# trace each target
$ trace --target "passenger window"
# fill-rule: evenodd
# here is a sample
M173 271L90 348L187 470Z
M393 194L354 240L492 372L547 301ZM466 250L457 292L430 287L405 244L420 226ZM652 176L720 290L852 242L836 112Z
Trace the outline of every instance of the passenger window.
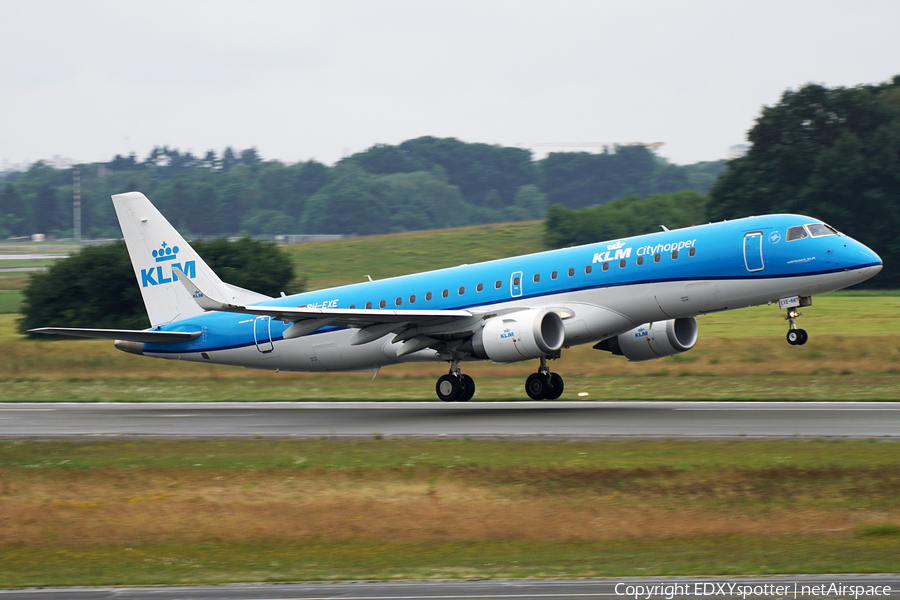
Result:
M432 292L427 292L425 298L426 301L430 301L432 298Z
M673 250L671 253L671 256L673 260L678 258L678 252L677 250Z
M587 265L585 268L585 274L590 274L592 270L592 266L591 265Z
M443 298L447 298L449 295L449 291L450 290L447 289L443 290L442 295Z
M568 276L570 277L574 276L575 270L574 268L570 268L568 271Z
M460 286L458 290L458 295L462 296L465 292L465 288L464 286Z
M400 306L402 302L402 298L401 297L397 297L395 300L395 304L396 306Z
M355 304L351 304L353 305L349 305L351 306L348 308L352 310L356 308Z
M809 236L803 226L788 227L786 239L788 242L806 238Z
M365 309L369 310L372 309L372 302L367 302L365 306Z
M556 280L558 276L558 271L552 271L551 276L551 280Z
M643 264L643 256L638 256L636 260L636 264L639 266Z
M476 291L480 293L481 292L483 291L483 285L482 283L478 283L476 287Z
M535 274L533 277L533 281L534 283L538 283L540 280L540 276L539 274Z
M379 304L379 308L383 308L382 309L386 307L386 300L381 300Z
M416 299L416 294L415 296L414 294L409 297L409 303L411 304L415 303Z
M626 259L621 259L619 263L619 267L621 268L625 268L627 262Z
M654 262L659 263L661 259L661 254L657 253L654 256Z
M689 257L691 257L695 256L696 252L695 248L691 247L689 251Z
M498 279L495 283L495 289L500 289L502 285L501 281L499 280Z

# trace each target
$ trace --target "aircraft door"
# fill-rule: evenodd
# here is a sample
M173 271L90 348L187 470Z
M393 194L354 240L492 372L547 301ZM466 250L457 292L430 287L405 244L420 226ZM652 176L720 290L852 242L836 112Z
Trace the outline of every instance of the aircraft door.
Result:
M271 337L271 318L268 316L257 316L254 320L254 337L257 349L261 353L265 354L274 351L274 346Z
M521 270L516 272L512 273L510 281L510 292L512 297L520 297L523 292L523 282L522 284L523 273Z
M748 271L753 272L757 272L763 270L764 266L762 251L762 232L757 231L745 234L744 239L744 253L745 265Z

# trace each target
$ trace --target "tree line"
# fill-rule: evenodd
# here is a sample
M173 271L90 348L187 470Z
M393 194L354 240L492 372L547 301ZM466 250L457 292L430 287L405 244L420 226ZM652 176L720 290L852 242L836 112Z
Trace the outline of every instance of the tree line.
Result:
M690 189L705 193L725 167L725 161L685 166L672 165L642 145L607 148L601 153L555 153L536 161L529 150L461 141L451 138L422 137L394 145L378 145L344 159L330 167L315 161L289 165L262 159L254 149L238 151L227 148L220 156L211 150L201 157L166 147L154 148L144 160L119 155L107 163L81 165L82 228L84 237L119 237L118 227L109 195L135 190L144 192L179 230L199 237L243 234L336 233L361 235L543 218L551 203L573 208L604 204L623 195L661 193ZM54 168L40 160L23 173L6 173L0 181L0 237L43 233L60 237L72 237L72 171Z
M669 194L657 194L642 198L636 195L617 199L607 204L580 209L567 209L556 204L550 208L544 223L544 243L552 249L662 231L660 225L672 229L705 223L707 210L707 196L693 191L682 191Z

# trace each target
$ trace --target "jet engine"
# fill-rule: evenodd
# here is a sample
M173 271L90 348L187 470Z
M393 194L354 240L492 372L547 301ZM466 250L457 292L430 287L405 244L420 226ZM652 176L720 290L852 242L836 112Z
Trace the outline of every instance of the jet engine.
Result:
M491 318L486 321L483 328L474 335L470 343L472 353L479 358L486 358L498 363L506 363L538 358L550 355L561 349L565 339L565 329L561 318L556 312L546 309L529 309Z
M690 317L650 323L642 325L618 336L604 340L595 345L595 349L608 351L616 355L623 355L631 361L642 361L671 356L690 350L696 344L699 329L695 318Z

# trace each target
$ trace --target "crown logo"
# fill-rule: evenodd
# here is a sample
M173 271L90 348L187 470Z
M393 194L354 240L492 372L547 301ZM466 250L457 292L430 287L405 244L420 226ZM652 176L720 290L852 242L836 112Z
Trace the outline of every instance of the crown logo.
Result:
M625 242L623 241L619 241L619 242L612 244L607 245L607 250L617 250L625 246Z
M171 247L164 241L159 250L153 250L152 255L157 263L175 260L179 251L178 246Z

